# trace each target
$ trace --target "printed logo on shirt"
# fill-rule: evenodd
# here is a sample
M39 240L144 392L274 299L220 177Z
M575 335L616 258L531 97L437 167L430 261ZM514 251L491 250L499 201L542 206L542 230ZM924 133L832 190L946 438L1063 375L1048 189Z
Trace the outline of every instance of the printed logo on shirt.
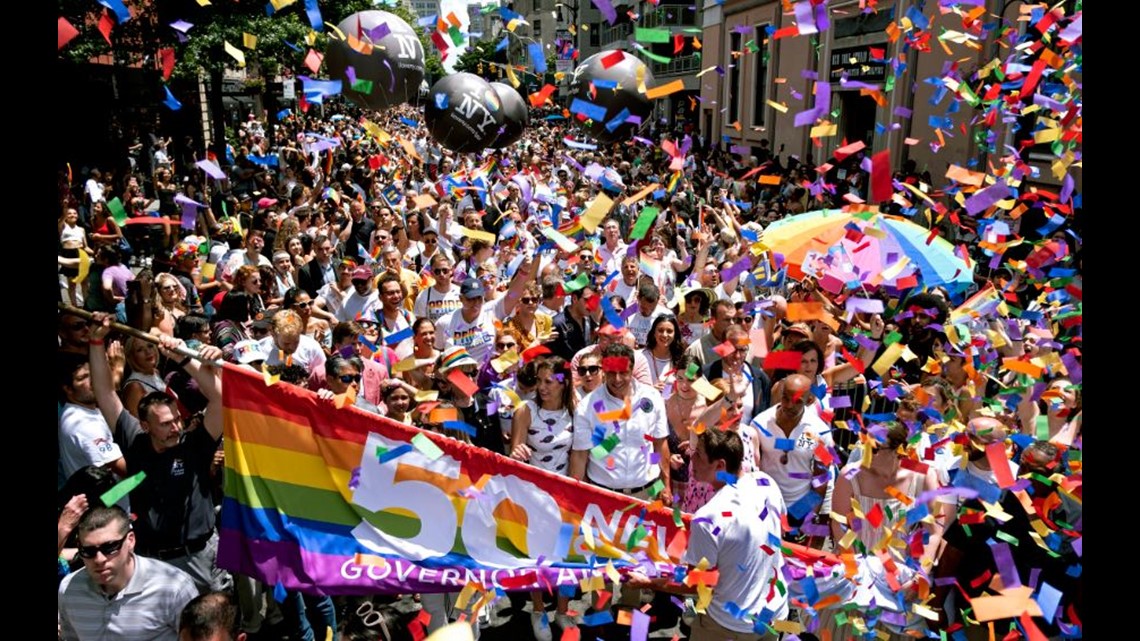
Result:
M185 474L185 470L183 460L177 458L172 461L171 474L170 472L171 477L180 477Z
M647 398L642 398L639 402L637 407L640 411L648 413L652 411L653 407L652 402Z
M99 452L103 453L110 452L114 446L113 440L102 437L94 439L93 444L98 450Z
M467 348L483 344L489 342L487 333L480 326L473 326L467 330L456 332L453 337L452 343L457 346L461 346Z
M796 448L804 450L814 450L816 443L814 438L807 434L802 434L798 439L796 443Z
M461 308L461 302L455 299L445 300L441 300L428 301L427 306L429 318L436 320L446 314Z

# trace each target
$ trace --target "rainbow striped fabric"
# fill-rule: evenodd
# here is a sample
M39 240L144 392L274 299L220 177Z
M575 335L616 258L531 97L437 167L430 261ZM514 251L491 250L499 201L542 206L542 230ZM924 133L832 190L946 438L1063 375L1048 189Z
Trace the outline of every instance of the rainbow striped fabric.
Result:
M678 529L671 512L553 474L444 437L320 399L307 390L283 384L267 386L258 373L228 365L223 373L226 473L218 566L287 589L326 594L363 594L456 591L471 583L519 590L572 584L601 573L609 558L616 566L653 563L663 571L672 571L676 560L665 551Z

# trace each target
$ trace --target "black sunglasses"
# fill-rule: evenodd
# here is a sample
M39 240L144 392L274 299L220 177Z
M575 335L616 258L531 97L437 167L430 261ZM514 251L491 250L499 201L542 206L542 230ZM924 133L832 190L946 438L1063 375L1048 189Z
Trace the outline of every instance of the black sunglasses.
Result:
M130 533L130 530L123 537L115 541L110 541L99 545L89 546L78 546L78 552L79 556L86 559L94 559L101 552L105 556L109 558L116 556L120 551Z
M601 371L601 367L597 365L591 366L577 366L577 373L581 376L590 375L595 374Z
M301 308L307 308L311 307L312 303L311 301L307 302L297 302L293 304L294 307Z
M346 384L350 384L355 382L358 383L360 382L362 377L361 374L349 375L339 375L338 377L341 382Z

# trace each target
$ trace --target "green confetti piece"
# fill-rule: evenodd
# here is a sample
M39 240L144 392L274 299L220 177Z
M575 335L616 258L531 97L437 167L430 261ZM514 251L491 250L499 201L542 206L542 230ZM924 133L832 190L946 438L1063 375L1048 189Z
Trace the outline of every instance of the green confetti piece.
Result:
M668 29L648 28L641 28L639 27L635 29L635 40L642 43L668 43L672 40L672 35Z
M377 445L379 446L376 447L375 456L378 458L384 455L389 450L386 447Z
M627 549L633 549L637 544L639 542L648 536L648 532L642 525L638 525L631 534L627 545Z
M999 530L995 534L996 537L1016 547L1019 543L1016 537L1004 532Z
M892 91L895 86L895 78L894 74L887 75L884 85L884 91L888 92Z
M360 93L369 94L373 93L373 81L364 79L359 79L352 84L352 89Z
M650 498L656 498L658 494L664 490L664 482L660 478L655 481L653 485L649 487L647 491Z
M441 457L445 453L423 433L417 433L411 440L411 444L427 458L433 461Z
M835 620L838 625L841 626L847 625L848 621L847 616L845 612L839 612L835 614Z
M896 331L892 331L884 338L883 343L886 346L888 346L898 342L902 339L902 334Z
M676 526L682 528L684 527L681 515L681 511L679 507L675 506L673 508L673 519Z
M111 212L113 218L119 226L124 225L128 217L128 215L122 203L118 197L116 197L106 203L107 207Z
M596 458L602 458L609 454L616 446L620 440L620 437L616 434L611 434L598 445L591 449L592 455Z
M751 52L751 53L755 53L759 51L759 47L756 44L754 40L750 40L745 44L745 48Z
M696 379L700 371L699 367L697 363L691 363L688 367L685 373L686 378L692 379Z
M451 38L453 43L457 46L461 46L464 42L464 38L463 34L459 28L453 25L449 28L448 32Z
M648 231L652 226L659 212L658 208L650 206L644 208L641 212L630 234L631 239L642 240Z
M112 506L140 485L145 480L146 476L145 471L141 471L136 474L121 481L101 495L100 499L105 506Z
M1037 417L1035 427L1036 438L1039 440L1049 440L1049 424L1047 415L1042 414Z
M588 285L590 281L588 275L585 273L580 273L576 278L563 284L563 289L568 293L580 290Z

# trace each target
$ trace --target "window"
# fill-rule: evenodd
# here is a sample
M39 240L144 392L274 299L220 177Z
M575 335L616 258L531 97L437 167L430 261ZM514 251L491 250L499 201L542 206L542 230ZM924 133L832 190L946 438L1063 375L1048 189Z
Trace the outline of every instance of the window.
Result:
M535 19L533 22L533 37L537 40L541 40L542 33L541 24L541 20Z
M601 28L600 23L590 23L589 28L589 45L594 48L600 47L600 42Z
M767 25L763 24L755 27L755 41L760 50L751 54L754 69L753 86L752 126L763 126L766 111L768 66L771 47L764 44L767 37L766 29Z
M728 121L727 125L731 125L739 120L739 98L740 70L741 58L737 56L741 48L741 33L733 31L730 35L730 48L726 58L726 66L730 66L728 89Z

